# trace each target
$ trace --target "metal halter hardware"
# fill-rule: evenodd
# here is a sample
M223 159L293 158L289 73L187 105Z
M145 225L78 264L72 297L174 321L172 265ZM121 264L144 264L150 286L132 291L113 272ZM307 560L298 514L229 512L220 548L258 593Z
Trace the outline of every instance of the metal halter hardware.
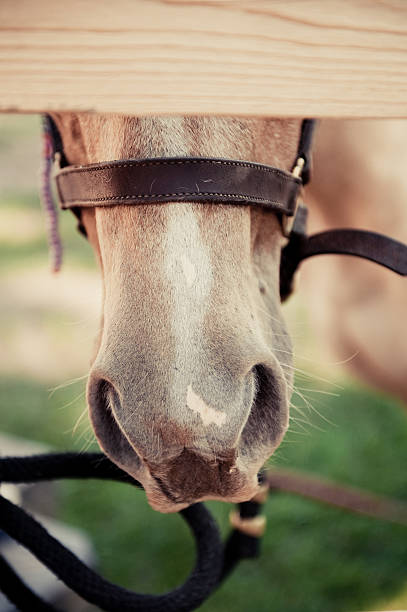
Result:
M86 207L97 207L125 205L155 204L184 201L194 203L255 206L267 209L279 216L284 234L290 240L282 250L280 272L280 295L283 300L292 292L294 274L302 260L318 254L347 254L367 259L386 267L403 276L407 276L407 246L383 235L372 232L350 229L339 229L308 236L306 232L306 208L298 203L300 191L310 178L310 156L315 119L303 119L296 160L290 173L281 169L248 161L217 158L181 157L118 160L80 166L71 166L67 164L61 137L52 119L48 115L46 119L54 144L54 153L60 160L60 168L55 175L61 207L72 210L78 218L80 231L86 235L86 231L81 222L81 208Z

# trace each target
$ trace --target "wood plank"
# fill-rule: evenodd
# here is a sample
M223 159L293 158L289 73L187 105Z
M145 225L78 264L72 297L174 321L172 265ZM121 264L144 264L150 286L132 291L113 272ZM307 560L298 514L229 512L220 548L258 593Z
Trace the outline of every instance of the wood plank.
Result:
M27 112L64 109L142 114L220 114L294 116L407 117L407 2L403 0L255 0L249 1L223 0L70 0L68 4L59 0L1 0L0 8L0 111Z

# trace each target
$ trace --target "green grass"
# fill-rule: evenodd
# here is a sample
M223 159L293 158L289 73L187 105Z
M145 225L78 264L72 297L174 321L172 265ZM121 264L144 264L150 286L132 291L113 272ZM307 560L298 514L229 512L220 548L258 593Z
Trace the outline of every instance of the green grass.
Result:
M405 585L407 562L407 528L355 515L286 494L274 493L266 504L268 523L260 560L242 562L232 576L201 609L213 612L228 610L243 611L251 610L285 612L336 612L375 609L375 603L396 595ZM340 391L340 397L326 397L320 409L333 424L329 424L314 413L310 413L307 433L291 431L273 461L274 466L295 467L384 494L407 500L407 485L404 467L407 463L407 419L395 401L356 387ZM94 540L103 575L128 587L147 592L163 592L175 586L185 578L193 563L193 544L183 521L177 516L164 516L154 512L148 507L142 492L118 484L93 482L70 482L62 485L60 515L65 520L86 529ZM84 383L56 391L51 397L43 386L20 380L2 380L0 387L1 429L46 442L58 448L82 448L85 441L73 439L70 431L84 404L80 401L74 409L62 407L77 396ZM209 506L220 522L223 533L228 532L227 519L230 505L212 502Z
M28 139L36 139L39 133L40 125L40 118L36 115L8 115L1 114L0 117L0 153L7 155L11 145L16 142L23 147L26 145Z

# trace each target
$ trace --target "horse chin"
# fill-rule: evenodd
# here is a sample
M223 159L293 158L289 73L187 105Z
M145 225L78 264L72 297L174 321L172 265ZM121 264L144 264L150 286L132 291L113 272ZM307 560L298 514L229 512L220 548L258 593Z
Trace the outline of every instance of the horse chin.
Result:
M246 482L239 491L224 495L210 494L195 498L191 498L182 500L176 500L167 489L165 493L163 487L159 485L149 473L139 474L138 478L142 483L145 490L149 505L156 511L163 513L175 513L180 511L193 504L208 501L220 501L230 503L239 503L248 501L254 497L259 489L257 472L246 478Z

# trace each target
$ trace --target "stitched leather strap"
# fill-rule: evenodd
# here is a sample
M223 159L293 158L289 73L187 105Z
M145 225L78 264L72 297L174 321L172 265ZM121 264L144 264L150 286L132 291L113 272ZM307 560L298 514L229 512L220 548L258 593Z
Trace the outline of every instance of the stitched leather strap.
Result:
M60 170L56 176L57 185L62 208L141 204L179 201L238 204L262 206L286 215L293 215L296 200L302 181L285 171L269 166L242 161L206 158L152 158L141 160L126 160L93 164L82 166L69 166Z
M315 255L324 254L344 254L351 255L367 259L391 270L402 276L407 276L407 247L402 243L384 235L369 231L353 229L337 229L310 235L304 245L302 252L302 260Z
M310 152L315 120L304 119L302 125L296 160L302 162L301 178L274 167L243 161L207 158L158 158L105 162L83 166L66 166L55 175L62 209L71 209L78 217L80 230L87 235L81 223L80 208L85 207L186 201L190 202L240 204L262 206L287 216L294 216L299 188L308 182L310 171ZM358 230L334 230L310 236L306 234L306 208L299 206L289 242L282 252L280 274L280 298L285 299L292 291L294 274L301 261L314 255L331 253L352 255L368 259L407 277L407 246L379 234ZM59 153L62 166L66 164L62 141L56 127L49 117L53 135L54 153Z
M308 236L306 232L307 210L305 206L299 206L289 242L283 249L280 267L280 294L282 299L286 299L293 290L293 281L295 272L302 261L313 256L323 254L332 254L351 255L366 259L385 267L402 276L407 276L407 245L381 234L369 231L353 229L338 229L326 231Z

